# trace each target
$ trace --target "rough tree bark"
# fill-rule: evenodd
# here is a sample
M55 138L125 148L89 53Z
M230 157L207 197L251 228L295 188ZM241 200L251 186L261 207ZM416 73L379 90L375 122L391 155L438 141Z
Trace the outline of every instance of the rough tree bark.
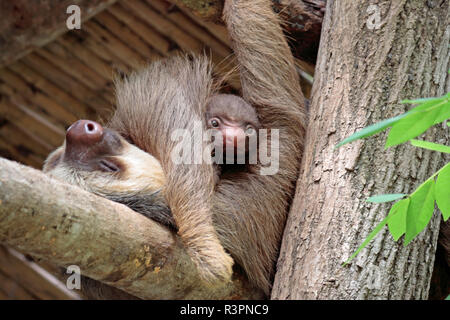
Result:
M219 287L202 286L196 269L177 236L162 226L122 205L97 196L70 185L51 179L41 172L0 158L0 243L9 245L38 258L59 266L77 265L84 275L112 286L143 299L259 299L263 295L249 286L245 278L237 272L233 276L233 281L227 285Z
M402 99L438 96L450 90L449 64L450 14L449 1L406 1L394 0L381 2L367 11L372 1L334 1L328 0L317 64L305 154L295 197L284 235L272 297L276 299L427 299L441 217L436 212L428 228L406 247L393 241L386 228L346 267L341 266L380 221L386 216L389 206L366 203L365 199L372 195L386 193L409 193L444 164L442 154L404 145L384 150L386 133L336 149L333 148L339 141L365 126L406 111L407 107L399 103ZM448 130L437 126L424 135L426 140L448 143ZM374 18L377 13L370 10L379 10L381 20L379 26Z

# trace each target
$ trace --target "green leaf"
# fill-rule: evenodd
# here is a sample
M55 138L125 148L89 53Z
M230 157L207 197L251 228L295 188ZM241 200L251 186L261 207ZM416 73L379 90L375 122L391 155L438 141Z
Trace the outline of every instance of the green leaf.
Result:
M381 230L387 223L390 218L389 214L385 219L381 221L369 235L359 247L350 257L344 264L344 265L350 262L366 245L374 238L376 234L378 234Z
M425 98L411 99L413 100L406 99L401 101L402 104L422 104L425 102L435 101L439 101L443 98L441 97L427 97L429 98Z
M375 237L388 222L390 219L396 215L398 211L402 206L397 205L397 209L393 210L393 209L395 205L394 205L385 219L380 222L369 235L359 247L350 257L344 264L345 265L351 261L371 240ZM399 201L402 202L407 200L409 203L409 199L404 199L406 200Z
M440 109L438 108L428 110L415 112L411 112L408 116L395 123L391 129L385 146L388 147L400 144L413 138L421 134L434 124L434 122L440 111Z
M343 140L337 144L335 148L337 148L343 145L356 140L359 139L365 138L369 136L373 135L391 126L395 123L409 114L408 112L405 113L400 115L392 118L387 119L369 126L362 129L358 131L349 137Z
M424 141L412 139L410 141L413 146L419 147L430 150L437 151L445 153L450 153L450 147L443 145L426 141Z
M438 109L439 111L434 123L435 124L442 122L449 118L450 110L450 106L449 95L441 97L433 98L416 99L416 101L422 100L423 102L411 110L409 111L412 113L422 111L430 111Z
M435 120L435 124L440 123L448 119L450 119L450 101L447 100L447 101L440 106L439 107L441 110L439 114Z
M450 216L450 163L442 168L440 172L436 181L435 192L436 202L442 214L445 222Z
M398 199L402 198L407 195L405 194L383 194L381 195L372 196L366 200L367 202L378 203L382 203L387 202L394 201Z
M427 179L410 197L410 205L409 205L406 217L406 231L404 244L405 246L416 236L425 228L432 216L434 209L434 203L435 199L434 194L434 190L435 184L434 179Z
M395 203L392 207L389 213L390 216L392 214L391 220L390 218L388 222L388 227L390 232L396 242L406 231L406 217L408 208L410 203L410 199L408 198Z
M412 109L410 111L411 113L415 112L424 111L429 111L434 109L435 108L440 108L441 105L446 104L444 103L448 100L444 95L443 97L429 98L419 99L415 101L423 100L422 101L421 103L420 103Z
M410 138L405 139L401 142L396 142L397 135L402 133L403 128L398 128L399 133L394 130L393 138L389 133L388 142L390 136L393 140L389 142L393 145L404 142L422 133L432 125L443 121L449 118L450 109L446 106L449 104L450 92L446 96L425 98L410 100L404 100L400 103L420 104L418 106L406 113L384 120L362 129L338 143L335 148L336 148L353 141L371 136L391 126L394 126L394 128L407 119L410 119L404 125L407 129L411 127L411 122L413 123L417 121L419 124L409 130L412 132L405 132L408 134L413 134ZM408 118L417 113L416 117L412 119ZM422 132L414 135L417 130ZM386 147L391 146L387 141ZM423 125L424 120L427 124ZM401 122L403 118L407 118Z

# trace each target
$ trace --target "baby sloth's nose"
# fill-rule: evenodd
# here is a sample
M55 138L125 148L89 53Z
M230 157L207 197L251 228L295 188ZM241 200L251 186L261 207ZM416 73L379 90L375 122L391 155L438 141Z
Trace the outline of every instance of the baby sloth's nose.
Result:
M79 120L70 126L66 133L66 137L67 143L72 143L76 144L89 145L95 144L101 140L103 136L103 127L98 123L94 121L86 120Z

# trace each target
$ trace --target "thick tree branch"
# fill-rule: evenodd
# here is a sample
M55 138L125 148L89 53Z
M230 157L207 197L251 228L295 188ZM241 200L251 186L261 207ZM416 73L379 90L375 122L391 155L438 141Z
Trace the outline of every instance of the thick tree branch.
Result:
M244 277L235 273L232 282L225 286L212 288L201 286L197 272L177 236L155 222L121 205L86 192L74 186L64 184L48 177L41 172L0 158L0 242L10 245L39 258L60 266L76 265L80 267L82 274L144 299L199 299L260 298L260 294L249 287Z

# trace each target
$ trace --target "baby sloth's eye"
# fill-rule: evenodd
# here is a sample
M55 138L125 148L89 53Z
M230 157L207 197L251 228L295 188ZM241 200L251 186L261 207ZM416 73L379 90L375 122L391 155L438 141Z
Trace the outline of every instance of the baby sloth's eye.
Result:
M256 131L253 126L249 125L246 128L245 133L247 136L251 136L257 133L256 132Z
M219 127L219 120L217 118L213 118L210 122L211 126L215 128Z

